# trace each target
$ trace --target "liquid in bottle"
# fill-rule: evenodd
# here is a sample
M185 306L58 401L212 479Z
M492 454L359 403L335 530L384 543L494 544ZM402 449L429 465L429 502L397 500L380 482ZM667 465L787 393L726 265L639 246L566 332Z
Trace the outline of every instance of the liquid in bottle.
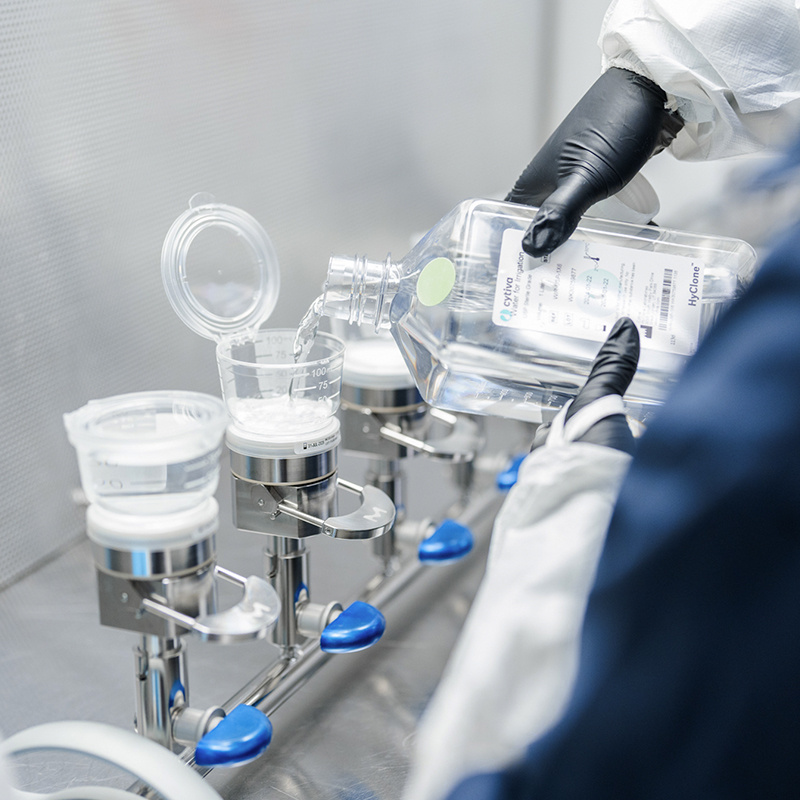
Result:
M546 257L536 260L522 251L521 239L538 209L516 204L481 199L464 201L443 218L402 260L379 262L357 257L332 257L324 294L313 304L297 338L306 342L318 314L391 331L426 402L453 411L495 415L539 422L545 409L559 409L583 384L598 349L618 317L629 316L638 324L643 348L638 371L625 398L630 415L644 422L662 401L696 347L726 305L742 291L753 275L756 259L753 249L743 241L610 221L585 219L569 240Z

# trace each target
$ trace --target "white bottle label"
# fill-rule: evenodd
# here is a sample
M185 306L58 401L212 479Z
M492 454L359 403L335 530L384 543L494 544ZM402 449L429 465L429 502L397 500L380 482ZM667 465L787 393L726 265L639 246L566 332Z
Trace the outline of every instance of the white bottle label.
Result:
M524 230L509 229L504 232L499 262L492 317L496 325L603 342L619 316L631 317L639 328L642 348L689 356L696 350L699 336L704 263L693 258L611 245L569 240L544 258L533 258L520 249Z

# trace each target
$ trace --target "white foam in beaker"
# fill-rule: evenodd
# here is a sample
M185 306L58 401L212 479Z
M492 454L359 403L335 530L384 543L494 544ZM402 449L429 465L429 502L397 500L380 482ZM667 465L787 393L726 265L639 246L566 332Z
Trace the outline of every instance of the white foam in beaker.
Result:
M295 399L285 395L279 397L266 399L256 398L241 398L229 399L229 410L236 423L243 429L256 434L303 435L322 427L336 411L329 397L316 400Z

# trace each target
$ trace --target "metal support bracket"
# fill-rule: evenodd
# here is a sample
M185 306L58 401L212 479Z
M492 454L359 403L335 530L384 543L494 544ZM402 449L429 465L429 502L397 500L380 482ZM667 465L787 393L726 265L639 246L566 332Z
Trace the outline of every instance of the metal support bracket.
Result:
M157 617L174 622L180 627L196 635L202 640L225 644L240 641L263 638L280 614L280 602L275 591L269 583L263 579L255 576L243 577L217 565L214 573L219 577L244 589L244 595L241 601L229 609L213 614L195 618L170 608L149 598L143 599L141 604L143 609Z

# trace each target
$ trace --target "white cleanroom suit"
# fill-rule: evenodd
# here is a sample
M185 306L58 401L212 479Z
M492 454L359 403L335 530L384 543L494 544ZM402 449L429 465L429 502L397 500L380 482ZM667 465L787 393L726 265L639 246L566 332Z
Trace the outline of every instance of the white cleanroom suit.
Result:
M781 143L796 133L800 111L800 5L795 0L613 0L605 16L599 38L604 71L613 67L626 69L651 79L667 94L669 108L678 111L685 124L669 148L676 158L691 160L704 160L755 152Z
M587 429L587 422L623 410L619 396L603 397L574 416L562 431L563 410L554 422L544 446L536 449L522 462L517 481L496 518L485 576L442 680L424 716L416 745L417 755L405 795L408 800L440 800L466 774L498 768L521 755L525 746L555 722L568 698L574 677L579 636L587 597L619 487L632 456L600 445L572 441Z

